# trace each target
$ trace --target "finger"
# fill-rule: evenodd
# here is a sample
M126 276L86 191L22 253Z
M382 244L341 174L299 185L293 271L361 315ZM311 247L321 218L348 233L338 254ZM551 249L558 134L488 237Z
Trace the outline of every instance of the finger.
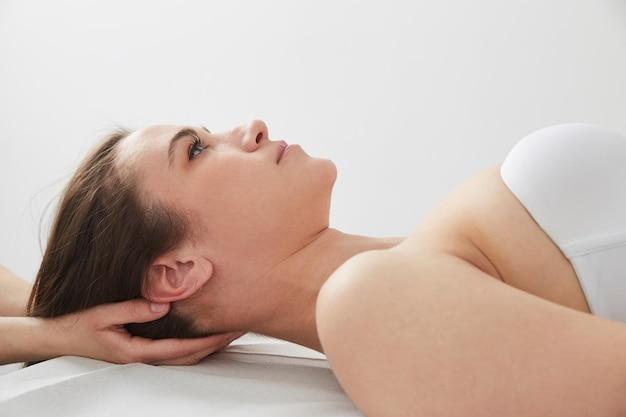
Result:
M206 349L197 353L183 357L169 360L154 362L150 364L157 365L188 365L197 363L214 352L213 348L209 348L211 349Z
M174 365L188 365L197 363L201 359L210 355L218 351L229 342L230 342L230 338L223 341L216 342L207 348L202 350L193 352L188 355L171 357L167 359L152 361L151 363L155 364Z
M121 302L104 304L97 307L95 313L98 317L100 323L106 325L114 325L130 323L141 323L155 320L163 316L168 312L170 307L169 303L161 304L152 303L142 298L137 298L130 300Z
M220 348L218 345L217 349L212 348L190 355L183 357L170 360L161 361L151 363L154 365L185 365L196 364L204 358L210 355L223 350L233 341L241 336L247 332L233 332L228 334L232 336L224 342Z
M239 338L247 333L246 331L241 331L237 332L231 332L226 334L228 334L231 336L232 336L231 342Z
M148 362L169 360L190 355L205 350L212 352L218 349L229 340L230 334L222 334L218 335L214 335L202 338L192 338L186 339L174 338L157 340L135 337L131 339L132 350L139 353L142 362Z

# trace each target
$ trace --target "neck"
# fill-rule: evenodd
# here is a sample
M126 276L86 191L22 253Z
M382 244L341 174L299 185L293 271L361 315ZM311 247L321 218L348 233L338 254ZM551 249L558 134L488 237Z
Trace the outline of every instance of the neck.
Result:
M274 267L263 279L273 284L275 290L272 295L272 300L281 300L272 306L272 310L263 319L251 324L249 331L285 340L302 345L323 353L317 333L315 317L316 300L321 287L338 267L350 258L361 252L378 249L387 249L399 244L405 238L401 237L380 238L348 234L332 228L326 228L321 232L307 245Z

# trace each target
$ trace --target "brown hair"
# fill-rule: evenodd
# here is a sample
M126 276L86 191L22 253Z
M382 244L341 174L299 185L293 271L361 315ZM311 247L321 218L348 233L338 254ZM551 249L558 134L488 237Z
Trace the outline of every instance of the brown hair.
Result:
M110 133L83 161L63 191L42 261L28 301L29 316L52 317L67 314L105 303L121 301L140 297L143 280L151 263L156 257L177 246L186 236L187 222L185 216L156 202L141 197L136 185L136 176L116 168L116 147L130 132L123 128ZM190 319L179 314L173 305L164 317L151 322L125 324L130 334L156 339L171 337L199 337L208 335L196 329Z

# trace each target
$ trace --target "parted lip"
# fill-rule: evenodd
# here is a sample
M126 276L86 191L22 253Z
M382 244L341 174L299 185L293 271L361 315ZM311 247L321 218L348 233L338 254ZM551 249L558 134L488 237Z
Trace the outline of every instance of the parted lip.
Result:
M278 148L277 155L276 163L278 164L284 152L284 151L288 145L285 141L281 141L279 144Z

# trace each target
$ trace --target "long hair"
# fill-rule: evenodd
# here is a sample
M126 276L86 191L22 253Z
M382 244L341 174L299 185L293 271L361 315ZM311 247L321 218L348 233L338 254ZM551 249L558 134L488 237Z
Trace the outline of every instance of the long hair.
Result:
M116 169L116 147L130 132L125 129L118 129L105 137L102 141L83 161L63 191L42 261L32 288L27 307L28 315L40 317L54 317L82 310L96 305L141 297L141 288L151 262L158 256L181 243L186 235L187 224L185 216L156 202L141 198L134 176ZM173 304L168 314L152 322L125 324L130 334L156 339L172 337L199 337L208 335L197 330L190 319L179 314ZM38 362L29 362L26 367Z

